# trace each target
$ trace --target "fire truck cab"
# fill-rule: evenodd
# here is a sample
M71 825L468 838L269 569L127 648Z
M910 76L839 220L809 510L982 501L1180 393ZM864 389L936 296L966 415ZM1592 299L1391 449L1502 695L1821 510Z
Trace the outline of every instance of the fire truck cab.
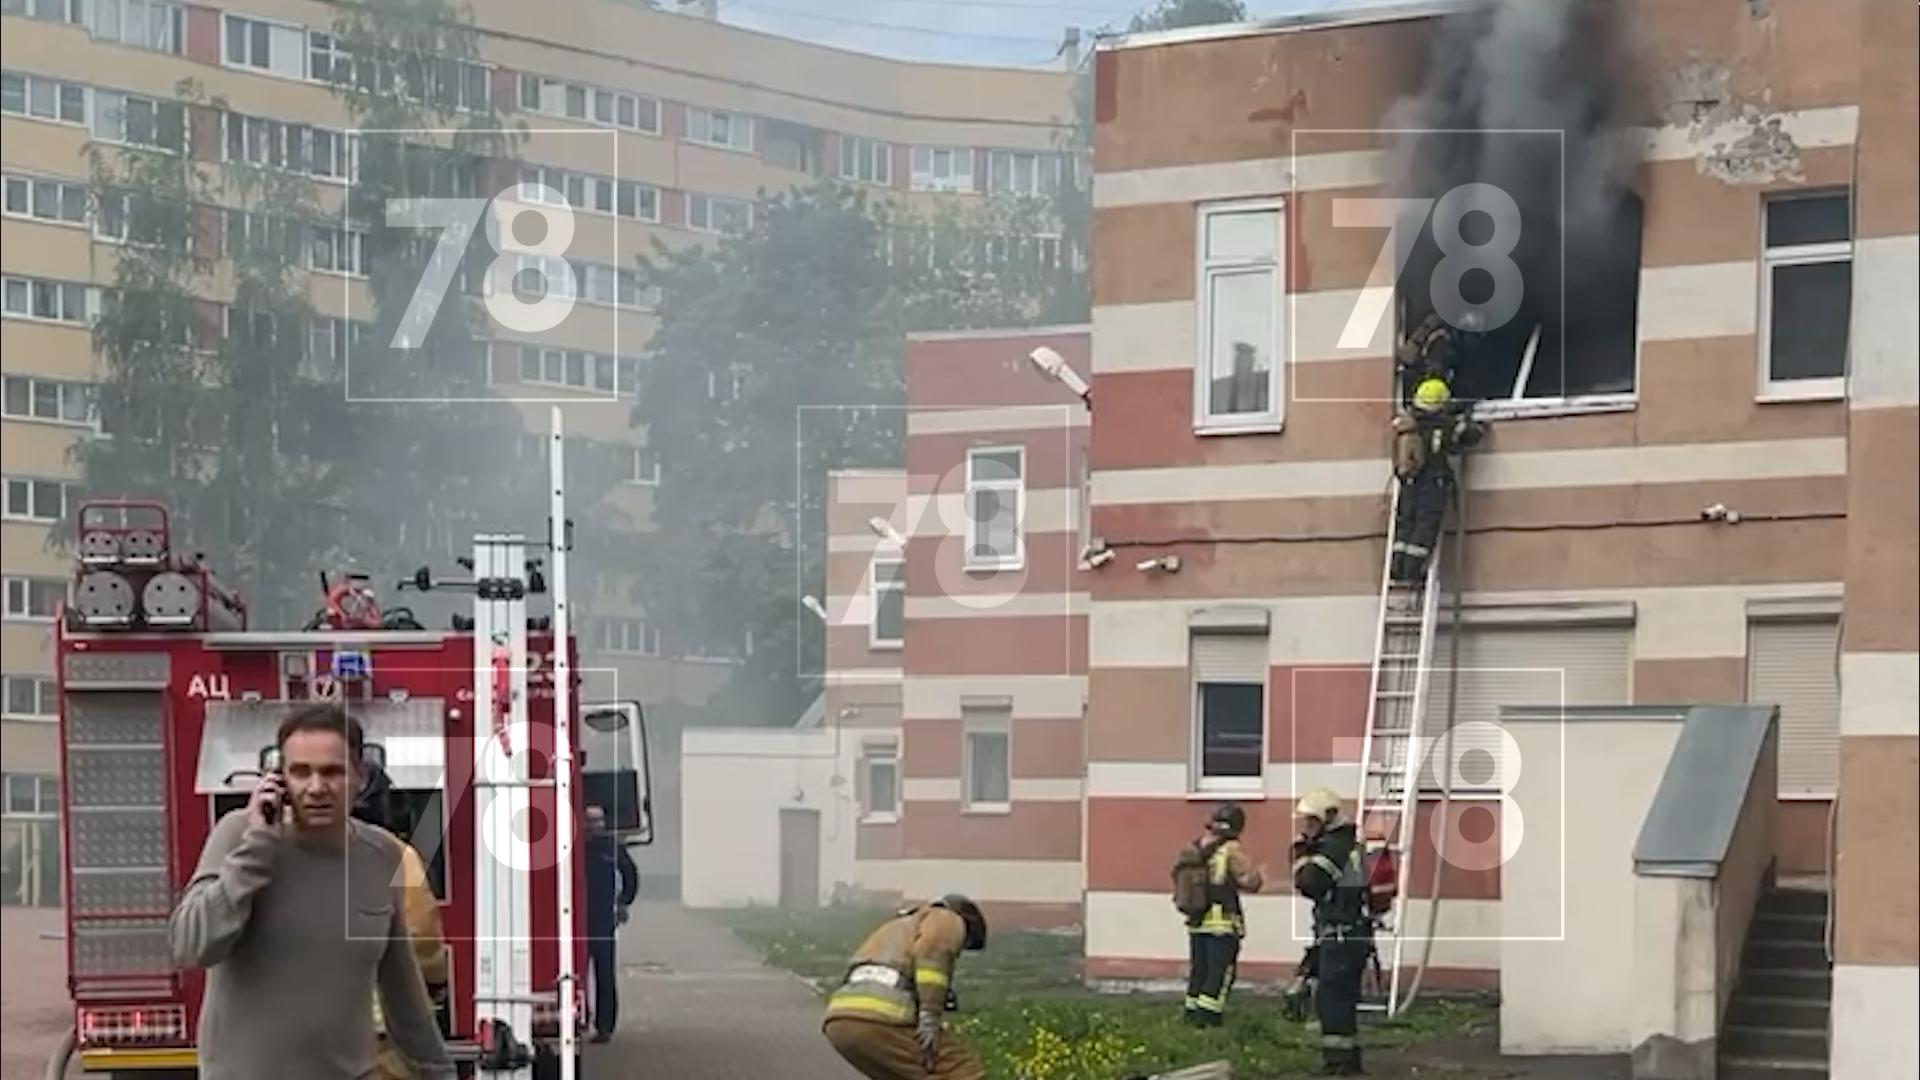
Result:
M584 862L578 832L586 805L600 805L623 842L650 843L652 828L644 713L636 703L578 706L572 639L554 634L565 625L564 591L554 590L554 615L528 618L525 598L540 591L538 563L526 561L519 537L481 537L476 553L473 587L476 615L447 631L336 625L286 632L249 628L244 603L174 547L164 506L112 501L80 508L79 566L57 636L69 988L75 1012L74 1049L88 1073L192 1075L204 972L175 967L168 922L216 819L244 804L288 711L316 699L341 701L366 730L367 756L391 784L391 829L421 854L440 907L453 970L440 1017L455 1059L481 1077L577 1076L576 1039L585 1022ZM576 769L558 768L570 745Z

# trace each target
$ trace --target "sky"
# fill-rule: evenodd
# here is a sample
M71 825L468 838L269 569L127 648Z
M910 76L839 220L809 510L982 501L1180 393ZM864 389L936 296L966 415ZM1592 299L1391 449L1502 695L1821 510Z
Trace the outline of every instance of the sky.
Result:
M1101 26L1120 31L1136 11L1152 7L1155 0L720 0L719 17L724 22L849 49L914 60L1020 66L1046 66L1054 63L1065 27L1080 26L1084 42ZM1250 18L1366 6L1380 0L1247 0ZM672 7L675 0L662 0L663 7Z

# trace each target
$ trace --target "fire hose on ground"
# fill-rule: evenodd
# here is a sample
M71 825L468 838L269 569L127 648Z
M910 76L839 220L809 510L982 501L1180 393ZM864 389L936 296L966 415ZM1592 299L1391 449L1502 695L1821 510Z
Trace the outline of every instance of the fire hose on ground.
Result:
M61 1040L49 1058L44 1076L46 1080L62 1080L65 1076L76 1046L76 1032L74 1026L70 1024L63 1033Z

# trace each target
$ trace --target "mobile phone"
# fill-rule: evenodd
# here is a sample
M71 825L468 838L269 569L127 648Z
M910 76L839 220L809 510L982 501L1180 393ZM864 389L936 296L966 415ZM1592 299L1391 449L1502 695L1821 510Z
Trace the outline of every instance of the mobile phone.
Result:
M284 777L282 773L282 754L276 746L263 751L261 757L261 767L264 778L269 775L282 781L284 791ZM279 821L280 803L277 797L264 803L262 807L262 816L269 825L277 825Z

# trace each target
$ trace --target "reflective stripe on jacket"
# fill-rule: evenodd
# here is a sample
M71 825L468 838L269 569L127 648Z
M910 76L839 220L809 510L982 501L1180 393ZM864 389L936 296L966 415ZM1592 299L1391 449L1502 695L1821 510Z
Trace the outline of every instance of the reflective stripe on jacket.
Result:
M1240 895L1243 890L1256 892L1264 885L1259 871L1248 863L1237 840L1226 840L1216 847L1209 857L1209 889L1211 904L1193 931L1197 933L1245 936L1245 921Z
M877 928L852 956L846 977L829 998L826 1018L852 1017L911 1027L921 1012L943 1014L955 964L965 942L966 928L960 916L944 908L930 905L906 910Z

